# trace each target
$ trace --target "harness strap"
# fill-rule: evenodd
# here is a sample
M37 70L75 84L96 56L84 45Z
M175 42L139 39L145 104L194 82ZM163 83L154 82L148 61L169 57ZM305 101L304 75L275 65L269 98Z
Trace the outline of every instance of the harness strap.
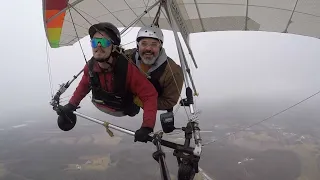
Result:
M92 58L89 60L88 65L90 77L90 87L92 91L92 101L93 101L100 104L106 105L113 108L117 110L124 110L130 100L131 99L126 96L128 94L126 90L126 80L128 63L122 56L118 56L115 63L114 64L113 70L114 76L114 86L112 92L108 92L103 89L100 83L99 74L98 72L94 72L93 68L96 61Z

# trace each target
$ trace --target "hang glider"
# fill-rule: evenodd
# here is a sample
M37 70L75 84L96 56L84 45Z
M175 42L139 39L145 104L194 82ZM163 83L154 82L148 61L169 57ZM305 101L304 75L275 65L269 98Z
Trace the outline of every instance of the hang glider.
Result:
M163 140L161 132L150 135L150 140L157 146L157 153L152 155L159 164L161 171L162 179L166 180L170 179L169 173L164 160L164 156L161 149L161 145L176 149L174 154L177 158L179 166L178 177L179 180L189 180L194 179L195 174L199 172L198 164L202 150L202 146L198 118L198 113L193 106L193 96L198 94L187 64L185 54L182 48L182 43L177 34L181 33L182 37L195 66L197 67L192 51L189 45L189 34L196 33L222 31L264 31L295 34L317 38L320 38L320 1L310 0L270 0L266 1L262 0L43 0L43 17L46 34L49 43L52 48L57 48L67 46L71 46L78 42L82 38L88 35L88 30L91 25L100 22L111 22L119 28L124 28L121 32L122 35L131 27L140 27L153 24L157 24L162 29L171 30L174 34L180 61L184 72L186 92L186 98L179 103L189 107L191 116L189 117L187 125L184 129L186 137L184 145L178 144ZM105 126L109 134L113 135L109 128L133 135L133 132L118 126L87 116L78 112L72 112L76 115ZM51 104L55 109L59 104L60 96L79 75L81 71L72 80L61 85L60 88L53 98ZM195 147L190 147L190 141L193 136L195 143Z
M320 1L310 0L227 0L167 0L175 18L178 22L179 28L178 32L182 32L185 41L188 41L189 33L194 33L216 31L263 31L295 34L319 38L320 36ZM111 22L119 27L139 27L150 24L156 16L158 1L152 0L63 0L43 0L43 8L45 27L50 45L54 48L73 45L79 40L75 34L74 24L80 39L88 35L87 31L90 25L95 23L107 21ZM159 20L159 25L162 29L171 30L172 29L166 18L169 18L162 13ZM132 24L137 17L141 17L136 23Z

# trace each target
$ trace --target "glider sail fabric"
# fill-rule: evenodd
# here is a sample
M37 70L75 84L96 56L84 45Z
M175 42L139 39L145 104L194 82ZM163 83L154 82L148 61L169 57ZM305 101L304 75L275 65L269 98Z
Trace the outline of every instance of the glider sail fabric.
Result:
M186 41L190 33L217 31L228 31L232 30L241 31L264 31L296 34L319 38L320 36L320 1L316 0L166 0L169 5L173 15L178 22L179 29ZM80 39L87 36L87 31L90 25L99 22L108 21L113 23L119 28L128 26L149 7L156 3L156 0L54 0L43 0L43 10L47 36L50 43L51 47L57 47L73 45L78 40L77 33ZM144 25L149 25L154 21L159 4L141 18L138 22L132 25L132 27L140 27ZM160 28L164 29L171 30L164 10L162 9L159 21Z
M46 23L45 24L45 28L47 36L47 38L51 46L51 47L55 48L60 46L61 35L62 33L62 28L64 24L64 20L66 11L63 11L67 9L68 0L46 0L43 5L44 19Z

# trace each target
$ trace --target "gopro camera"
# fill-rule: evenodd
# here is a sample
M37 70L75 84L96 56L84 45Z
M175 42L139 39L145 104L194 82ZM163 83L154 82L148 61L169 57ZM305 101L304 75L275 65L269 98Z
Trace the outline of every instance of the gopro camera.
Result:
M168 133L169 133L176 129L174 125L174 116L173 112L168 112L160 114L160 119L163 131L163 132Z

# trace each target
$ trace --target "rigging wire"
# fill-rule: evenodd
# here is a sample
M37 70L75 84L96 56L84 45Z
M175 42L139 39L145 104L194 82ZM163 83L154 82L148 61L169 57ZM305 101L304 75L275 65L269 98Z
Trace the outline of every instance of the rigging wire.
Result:
M121 25L125 26L125 24L116 16L105 6L107 5L105 5L99 0L97 0L101 5L102 6L117 20ZM97 21L99 22L98 19Z
M282 110L268 117L257 122L253 123L246 127L236 131L227 135L217 139L213 141L208 142L203 144L202 146L204 146L212 143L226 138L232 135L236 135L234 134L238 133L242 131L245 131L247 129L260 124L274 117L279 115L279 114L283 113L288 110L292 108L313 97L320 93L320 91L317 92L302 100L290 106L289 107Z
M133 43L137 41L135 40L121 45L122 47Z
M146 11L149 5L150 1L151 0L148 0L147 4L146 5L145 0L143 2L145 5L145 11ZM148 14L151 19L151 16L149 12L148 13Z
M80 46L82 52L84 57L84 59L87 65L87 60L85 54L81 43L80 40L78 33L75 26L73 18L71 12L70 8L69 7L69 12L72 22L76 35ZM70 4L68 6L70 7L71 6L74 10L73 6L70 5Z
M173 79L178 90L180 95L180 97L183 107L188 119L190 119L190 117L185 106L184 105L183 99L181 95L181 92L180 92L175 78L173 74L173 71L167 58L167 63L170 69ZM160 15L161 11L168 23L170 22L168 18L162 10L162 5L160 4L159 8L155 17L155 20L157 17L157 20L152 21L155 22L158 24L159 19L160 17ZM179 109L180 105L178 102L178 108L176 109ZM188 79L186 78L188 77L184 78L186 82ZM176 110L174 114L176 114L178 110Z
M135 12L130 6L127 2L128 1L124 0L125 3L128 7L133 13L137 18L138 16ZM145 26L144 22L141 20L141 18L138 20Z
M133 28L137 23L138 25L138 21L134 23L128 31L127 29L127 32L120 38L124 38L128 33L129 35L129 32L133 29L135 28ZM146 11L148 7L149 3L150 0L148 0L148 2L146 6L144 11ZM136 41L131 41L134 42ZM125 45L120 45L123 46ZM145 2L144 3L145 5ZM149 15L150 17L150 14Z
M133 29L135 28L131 27L128 31L127 29L127 31L124 35L123 34L121 38L123 38ZM136 22L131 26L135 26L138 22Z
M46 55L48 71L49 84L51 92L51 96L53 99L54 93L52 80L51 67L49 52L49 49L48 45L47 40L45 40L46 46Z

